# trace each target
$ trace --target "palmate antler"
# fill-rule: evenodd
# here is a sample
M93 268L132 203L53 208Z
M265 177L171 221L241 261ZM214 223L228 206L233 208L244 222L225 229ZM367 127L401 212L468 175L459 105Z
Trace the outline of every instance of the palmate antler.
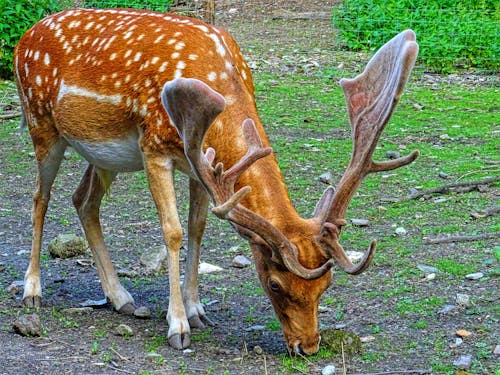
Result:
M361 261L356 265L352 264L338 241L341 229L346 223L344 217L350 201L363 179L370 173L391 170L408 164L415 160L419 153L417 149L407 156L384 162L373 162L372 156L382 131L389 120L398 102L415 62L418 52L418 45L415 41L414 31L406 30L395 37L381 48L373 57L367 65L363 73L353 79L342 79L340 83L345 95L352 129L353 149L351 160L339 183L336 192L331 187L326 190L316 209L315 216L323 223L320 235L320 239L325 249L347 273L359 274L367 268L373 258L376 245L376 240L372 241L368 250Z
M307 269L299 261L296 247L275 227L262 217L246 208L239 203L252 189L247 185L234 193L234 186L240 175L254 163L272 152L271 148L263 146L260 138L252 120L248 119L243 122L243 132L248 148L247 152L240 161L224 172L222 163L217 163L214 168L212 164L215 158L215 150L209 147L204 155L202 151L203 140L206 132L217 116L224 110L225 104L224 98L201 81L194 79L179 78L166 84L162 93L162 100L165 107L184 144L184 150L193 171L212 198L216 206L212 211L220 218L230 221L235 227L239 233L253 241L260 242L264 241L273 251L273 257L279 261L291 272L305 279L311 279L318 278L331 268L332 263L328 262L316 269Z

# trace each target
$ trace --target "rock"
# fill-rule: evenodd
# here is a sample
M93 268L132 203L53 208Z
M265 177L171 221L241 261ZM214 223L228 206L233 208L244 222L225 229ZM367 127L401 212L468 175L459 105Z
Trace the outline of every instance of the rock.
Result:
M133 335L134 333L133 329L129 326L125 324L119 324L115 329L115 334L119 336L129 337Z
M254 352L259 355L263 354L264 351L263 350L259 345L255 345L253 349Z
M365 219L351 219L351 221L352 225L357 226L363 227L364 226L368 226L369 224L369 220Z
M136 308L134 312L134 316L140 318L147 319L151 317L151 312L149 308L145 306L143 306Z
M354 263L355 263L362 259L364 255L364 253L356 251L346 251L346 254L350 261Z
M401 155L400 152L396 151L391 151L391 150L386 152L386 157L389 159L396 159L400 158Z
M459 337L457 337L454 342L449 345L450 348L456 348L461 345L462 345L463 341L463 339Z
M320 174L319 180L323 183L330 185L332 185L332 174L329 172L327 172L321 175Z
M166 246L162 244L162 246L155 247L143 253L140 258L140 262L146 267L146 273L151 274L157 274L161 271L167 269L166 265L167 261L168 254Z
M446 173L441 171L440 173L439 171L439 177L443 179L448 179L449 177L450 176Z
M500 356L500 345L496 345L494 349L493 350L493 354L497 356Z
M444 305L438 312L438 314L447 314L452 311L456 309L458 307L455 305Z
M183 350L183 354L189 354L194 353L194 350L189 348Z
M335 375L335 371L336 369L334 365L328 365L324 367L321 372L322 375Z
M24 285L24 281L22 280L15 280L17 281L13 281L7 288L7 291L13 296L17 295L18 294L23 291Z
M93 300L89 299L79 304L82 307L101 308L104 307L108 305L108 302L107 298L104 298L100 300Z
M250 264L251 266L251 261L246 257L243 255L238 255L234 257L232 261L232 266L236 268L244 268L249 266Z
M480 279L485 275L481 272L477 272L475 273L467 274L465 277L466 279L471 280L478 280Z
M342 352L349 355L353 355L361 352L361 342L360 337L353 333L346 331L342 330L326 329L321 332L322 339L321 344L325 346L334 353L338 354L342 354Z
M456 298L456 302L460 305L466 307L472 306L471 305L470 296L467 294L465 294L457 293Z
M461 355L460 357L456 359L452 364L460 369L465 369L463 370L469 369L472 363L472 355Z
M407 232L405 228L403 227L397 227L395 230L396 235L401 236L403 236L407 234Z
M435 267L422 264L418 264L417 267L420 270L425 274L427 275L433 273L435 274L436 273L440 271Z
M263 325L255 325L251 326L245 329L245 331L261 331L265 330L265 326Z
M366 343L371 342L375 340L375 337L371 335L369 335L367 336L361 337L360 340L362 343Z
M436 277L436 273L431 273L427 275L426 275L425 279L430 281L435 279Z
M48 244L48 248L51 255L55 258L60 258L64 259L73 257L83 255L88 248L88 244L86 240L82 237L71 234L60 234Z
M224 269L218 266L207 263L203 263L203 262L199 264L199 271L198 269L199 274L204 274L222 271Z
M17 320L13 324L13 328L15 332L23 336L41 336L42 330L40 319L36 312L31 314L27 314L19 316Z
M460 329L455 332L456 335L461 337L464 338L471 336L472 334L471 332L464 329Z

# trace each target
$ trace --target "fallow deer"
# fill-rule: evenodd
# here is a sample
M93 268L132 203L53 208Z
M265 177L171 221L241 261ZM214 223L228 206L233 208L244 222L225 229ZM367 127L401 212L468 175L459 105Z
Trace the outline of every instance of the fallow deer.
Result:
M354 148L351 161L336 189L326 189L311 219L302 219L291 204L282 176L257 112L252 75L235 40L223 29L177 15L138 10L114 9L97 10L73 9L46 17L26 32L15 50L14 66L16 79L25 117L34 146L38 167L37 186L33 201L33 236L30 262L26 272L23 302L26 307L40 306L42 297L39 265L43 226L51 189L66 148L72 146L90 164L72 198L95 260L104 293L119 312L133 314L136 308L133 298L121 284L114 269L103 238L99 215L101 200L117 173L145 169L151 193L156 205L164 238L169 254L168 272L169 276L168 336L171 347L182 349L190 344L190 328L211 324L200 301L197 282L200 248L210 197L215 203L214 214L232 223L238 233L249 240L259 278L280 320L288 347L296 353L312 354L319 349L318 314L319 299L331 282L331 268L335 260L347 273L358 274L366 269L374 255L375 240L359 264L353 265L338 242L348 204L362 180L369 173L393 169L410 163L418 156L417 151L397 160L375 163L371 158L382 131L390 117L411 71L418 51L414 33L408 29L386 44L372 59L363 73L353 80L341 80L352 124ZM186 173L190 179L190 206L188 222L188 249L184 283L180 282L179 253L183 236L176 208L173 175L175 169Z

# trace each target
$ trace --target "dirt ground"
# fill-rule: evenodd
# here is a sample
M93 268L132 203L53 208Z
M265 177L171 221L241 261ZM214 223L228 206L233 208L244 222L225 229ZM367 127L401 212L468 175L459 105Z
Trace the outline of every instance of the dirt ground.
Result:
M113 186L112 197L105 201L102 213L105 236L124 284L139 304L150 306L153 318L144 320L118 315L108 306L72 313L67 310L89 299L99 300L104 297L90 256L64 260L42 257L42 270L44 306L38 313L42 320L43 332L41 337L29 338L13 333L12 322L25 311L19 306L22 291L14 295L0 294L0 341L2 345L0 360L0 374L200 374L267 374L286 373L292 367L284 365L286 351L281 331L275 327L276 320L269 302L261 290L253 266L241 269L230 267L234 255L243 254L251 258L248 248L229 226L211 217L206 233L202 261L223 266L224 272L201 276L201 294L209 316L217 325L209 330L194 333L190 350L182 352L171 349L166 343L167 324L165 315L168 304L168 280L165 275L153 276L145 275L139 261L140 253L161 244L161 237L149 192L142 189L145 180L135 175L122 174ZM304 64L297 64L291 51L313 63L335 65L342 63L332 52L335 46L334 31L328 16L335 1L256 1L225 0L216 2L216 22L231 31L255 70L287 74L291 72L304 73ZM341 314L330 309L320 315L321 326L331 328L338 324L363 337L370 336L381 321L392 334L388 340L369 344L381 351L387 350L385 362L369 361L358 356L347 358L320 358L308 364L307 371L319 374L327 364L335 364L339 375L343 363L347 373L432 373L425 351L414 351L405 356L393 348L404 335L405 326L394 316L380 316L376 313L383 302L377 299L363 300L363 294L379 281L376 274L369 274L365 277L350 279L345 287L329 291L327 296L343 301ZM0 214L0 277L2 291L12 282L22 279L28 262L31 236L30 220L31 198L34 185L35 168L27 133L20 132L12 151L24 150L26 156L17 174L0 174L3 196L9 198ZM81 233L71 202L71 194L76 187L85 165L71 155L64 163L52 193L52 199L45 228L44 246L59 233ZM478 319L491 330L496 317L451 314L438 319L435 323L452 332L457 325L452 321L461 319L460 326L478 326ZM179 210L184 222L186 217L186 180L179 175ZM114 331L121 322L129 325L135 333L126 337L115 335ZM9 162L9 150L0 150L0 172ZM482 284L482 288L493 289L499 287L495 280ZM494 364L488 363L483 374L493 373ZM350 59L354 72L357 68L357 59ZM151 352L157 352L161 357L147 355ZM498 297L491 299L490 303L498 303Z

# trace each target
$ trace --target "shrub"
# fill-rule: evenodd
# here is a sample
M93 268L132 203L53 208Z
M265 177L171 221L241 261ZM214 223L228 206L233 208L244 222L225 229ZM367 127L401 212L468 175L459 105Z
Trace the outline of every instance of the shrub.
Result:
M67 8L77 6L82 7L107 8L112 7L135 8L139 8L164 11L171 5L172 0L113 0L106 1L78 0L0 0L0 77L5 79L12 78L12 59L15 46L23 34L34 24L45 16Z
M375 50L399 32L408 28L415 30L420 48L420 61L433 71L442 72L450 72L459 68L476 68L495 71L500 69L500 32L498 26L500 19L500 3L495 0L464 0L460 1L446 0L344 0L342 4L334 8L333 21L339 32L340 41L347 48L357 50Z

